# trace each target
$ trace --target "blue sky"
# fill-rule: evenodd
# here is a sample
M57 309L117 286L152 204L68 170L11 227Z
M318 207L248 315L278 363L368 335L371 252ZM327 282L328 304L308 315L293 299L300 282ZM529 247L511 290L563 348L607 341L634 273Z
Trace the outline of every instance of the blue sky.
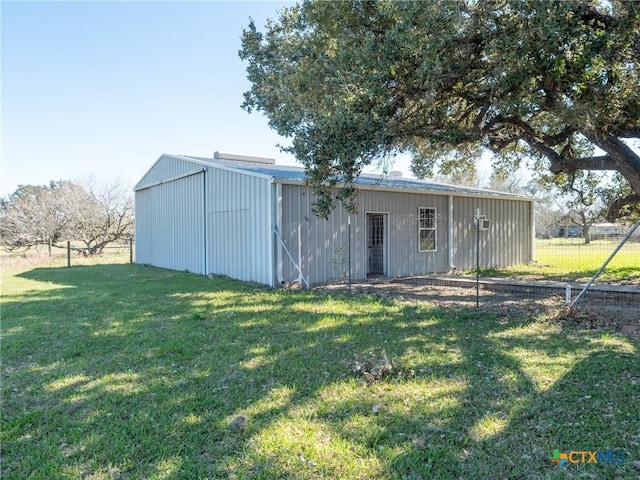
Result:
M57 2L3 1L1 5L2 166L0 196L12 193L19 184L44 184L57 179L83 180L92 175L100 178L121 179L133 185L162 153L171 153L212 156L214 151L273 157L283 164L293 164L296 160L281 153L276 145L288 142L269 129L266 118L258 113L248 114L240 108L243 92L249 88L244 65L237 55L242 29L248 25L250 16L260 26L290 2Z
M252 17L260 29L268 18L276 18L278 11L295 2L200 1L196 2L132 1L0 1L1 63L1 144L0 197L12 193L19 184L46 184L51 180L67 179L83 181L91 177L122 180L133 186L163 152L211 157L214 151L273 157L281 164L295 164L295 158L281 153L276 144L288 142L268 128L267 119L259 113L248 114L240 108L243 93L250 88L244 64L238 57L241 33ZM395 168L409 174L409 159L398 157Z

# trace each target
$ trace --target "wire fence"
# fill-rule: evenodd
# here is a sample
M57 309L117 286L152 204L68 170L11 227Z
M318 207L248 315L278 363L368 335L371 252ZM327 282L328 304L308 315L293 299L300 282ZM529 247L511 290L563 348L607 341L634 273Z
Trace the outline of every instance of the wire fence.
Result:
M126 241L108 244L99 252L93 252L80 242L67 242L60 246L41 246L26 251L9 253L4 251L0 252L0 262L4 268L43 267L70 267L87 265L132 263L135 258L135 241L131 239Z
M128 263L133 263L134 259L134 239L130 238L128 241L117 244L110 244L98 249L95 247L78 246L72 245L72 241L67 241L66 249L67 263L67 267L72 267L72 258L77 259L83 257L94 257L98 259L106 257L110 254L112 260L117 259L122 260L122 256L128 255ZM115 262L107 262L111 264ZM75 261L74 265L78 263Z
M524 262L500 268L492 267L486 259L496 260L495 251L486 255L482 250L494 248L487 242L477 243L481 250L477 267L438 273L428 273L406 276L370 276L366 281L356 282L355 288L368 293L381 294L385 296L417 298L441 304L473 306L520 306L527 305L535 309L537 305L554 305L560 308L577 305L586 308L607 308L616 316L619 309L624 309L627 317L640 320L640 226L634 230L628 226L618 228L615 233L592 234L588 241L583 237L568 235L535 239L533 247L534 262ZM475 245L467 241L467 257L476 257Z
M365 279L357 274L356 265L360 262L360 269L367 268L368 259L364 253L369 247L365 235L369 234L365 224L360 226L360 240L356 241L355 225L352 236L346 228L339 240L326 247L324 267L332 271L330 283L339 288L347 288L348 279L353 275L355 288L397 298L412 297L449 305L478 306L517 306L542 304L592 306L605 306L611 309L625 308L640 320L640 227L621 245L630 228L620 229L615 233L594 233L588 242L582 237L570 235L535 239L533 247L535 261L497 268L485 263L486 259L496 258L493 251L490 255L479 255L479 267L445 271L447 263L444 246L451 247L438 236L430 237L428 229L418 230L416 216L389 220L389 226L396 228L394 241L407 247L406 252L416 252L431 240L436 248L422 256L424 262L414 274L400 274L390 271L383 275L372 275ZM22 254L2 255L2 265L20 264L62 266L66 267L110 263L132 263L135 259L135 243L132 239L125 242L107 245L99 254L91 252L79 242L68 242L65 248L33 250ZM289 242L294 246L291 255L303 258L302 266L307 275L311 269L307 260L310 256L308 239L315 235L304 237L294 228L288 228ZM465 256L476 259L475 242L467 239ZM484 249L492 248L487 242L477 244ZM616 249L619 249L603 269L602 267ZM592 281L584 295L581 290ZM441 230L433 235L446 235ZM391 247L384 251L390 255ZM294 279L298 274L292 270Z

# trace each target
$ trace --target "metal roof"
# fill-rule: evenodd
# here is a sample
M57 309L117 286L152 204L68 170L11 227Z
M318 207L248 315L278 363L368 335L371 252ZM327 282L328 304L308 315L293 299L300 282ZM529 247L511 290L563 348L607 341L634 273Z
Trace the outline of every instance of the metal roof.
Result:
M362 173L356 180L356 185L364 188L403 191L420 191L426 193L437 193L470 196L498 197L531 201L530 197L510 193L441 183L402 177ZM176 155L176 157L188 160L191 159L199 163L246 172L255 175L270 177L275 181L281 183L303 183L306 178L305 170L300 167L227 160L181 155Z

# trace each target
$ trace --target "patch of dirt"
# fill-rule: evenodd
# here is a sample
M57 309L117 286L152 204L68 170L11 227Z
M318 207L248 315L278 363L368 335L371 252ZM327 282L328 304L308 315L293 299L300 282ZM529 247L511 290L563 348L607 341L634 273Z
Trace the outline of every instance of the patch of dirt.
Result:
M350 361L345 362L351 371L364 379L368 384L372 384L388 378L395 378L399 379L415 377L415 372L411 369L406 369L397 362L392 363L389 359L384 349L380 355L370 352L363 357L355 357Z
M630 303L595 301L591 301L582 305L578 305L571 307L563 305L552 319L561 322L573 322L589 328L605 328L612 329L631 336L638 336L640 329L640 305Z
M491 290L480 288L478 300L475 288L413 284L379 280L352 284L351 290L344 284L318 286L316 290L353 295L367 295L390 301L419 302L427 302L441 308L476 308L476 300L481 312L509 318L520 316L533 319L544 318L552 321L577 323L588 328L604 328L613 329L631 336L640 336L640 302L603 300L584 298L579 300L575 307L569 308L560 296L542 297L531 296L522 291L508 292Z

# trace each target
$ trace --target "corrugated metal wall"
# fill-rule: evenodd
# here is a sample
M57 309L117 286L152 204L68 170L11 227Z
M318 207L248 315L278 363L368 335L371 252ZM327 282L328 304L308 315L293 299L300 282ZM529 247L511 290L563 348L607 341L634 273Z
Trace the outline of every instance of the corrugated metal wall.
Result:
M345 280L348 274L348 214L340 207L326 220L315 217L311 210L313 200L310 187L273 184L268 177L208 167L205 173L195 173L201 165L164 155L139 183L136 192L136 262L179 270L227 275L233 278L273 285L274 281L291 281L297 279L298 273L282 248L275 243L272 225L276 221L287 248L312 283ZM460 271L475 268L475 232L473 219L477 208L491 221L490 230L481 233L481 266L496 267L531 261L533 255L531 202L496 198L477 198L371 190L361 190L358 197L359 213L351 216L351 270L353 279L366 279L369 266L367 214L384 214L384 275L397 277L449 271L451 261ZM418 248L418 207L435 208L437 213L436 251L420 252ZM274 252L281 267L275 272ZM168 179L172 180L162 184L152 184Z
M311 211L311 205L313 201L310 188L302 186L282 185L282 220L279 229L286 246L295 261L313 284L343 278L349 273L346 267L346 260L348 245L347 228L347 212L341 208L336 209L327 220L316 218ZM293 264L285 252L277 245L278 257L282 264L282 278L277 280L292 281L298 278L298 273ZM355 232L356 225L351 225Z
M136 262L178 270L188 270L195 273L228 275L233 278L273 285L273 266L272 257L273 247L271 211L272 185L269 178L249 175L206 166L206 172L189 175L205 166L163 155L138 184L136 194Z
M359 195L360 214L359 223L361 235L356 238L356 248L362 258L357 273L362 278L366 278L367 263L366 252L368 240L366 212L388 212L385 218L386 224L385 276L397 277L447 271L448 265L447 210L448 196L364 190ZM435 208L437 217L436 240L436 251L420 252L418 246L418 207Z
M204 173L196 174L145 189L136 191L135 197L136 223L136 262L177 270L186 270L196 273L204 274L204 198L203 181Z
M170 178L193 170L199 167L197 164L166 155L162 155L160 158L138 183L137 188L140 188L153 183L163 181Z
M385 276L405 276L448 271L448 243L447 234L448 196L363 190L358 197L359 213L351 218L351 236L352 279L366 278L368 265L367 213L385 213L385 244L384 251ZM304 186L282 185L282 219L281 230L284 241L295 260L299 262L304 274L314 283L319 283L346 279L348 272L348 233L347 213L341 208L336 209L327 220L316 218L310 210L313 199L310 188ZM437 250L433 252L418 252L418 207L429 207L437 209ZM298 275L285 253L279 252L283 267L283 281L294 281ZM298 244L298 230L300 230L302 241Z
M273 264L272 260L273 242L271 212L272 185L270 179L209 167L207 174L207 219L208 273L225 275L237 279L273 285Z
M502 267L520 263L527 263L533 259L532 212L532 202L524 201L501 199L454 197L453 220L453 232L455 240L453 244L453 263L460 270L469 270L476 267L476 234L474 218L479 207L481 215L486 215L490 222L490 228L486 231L480 231L480 266L485 267Z

